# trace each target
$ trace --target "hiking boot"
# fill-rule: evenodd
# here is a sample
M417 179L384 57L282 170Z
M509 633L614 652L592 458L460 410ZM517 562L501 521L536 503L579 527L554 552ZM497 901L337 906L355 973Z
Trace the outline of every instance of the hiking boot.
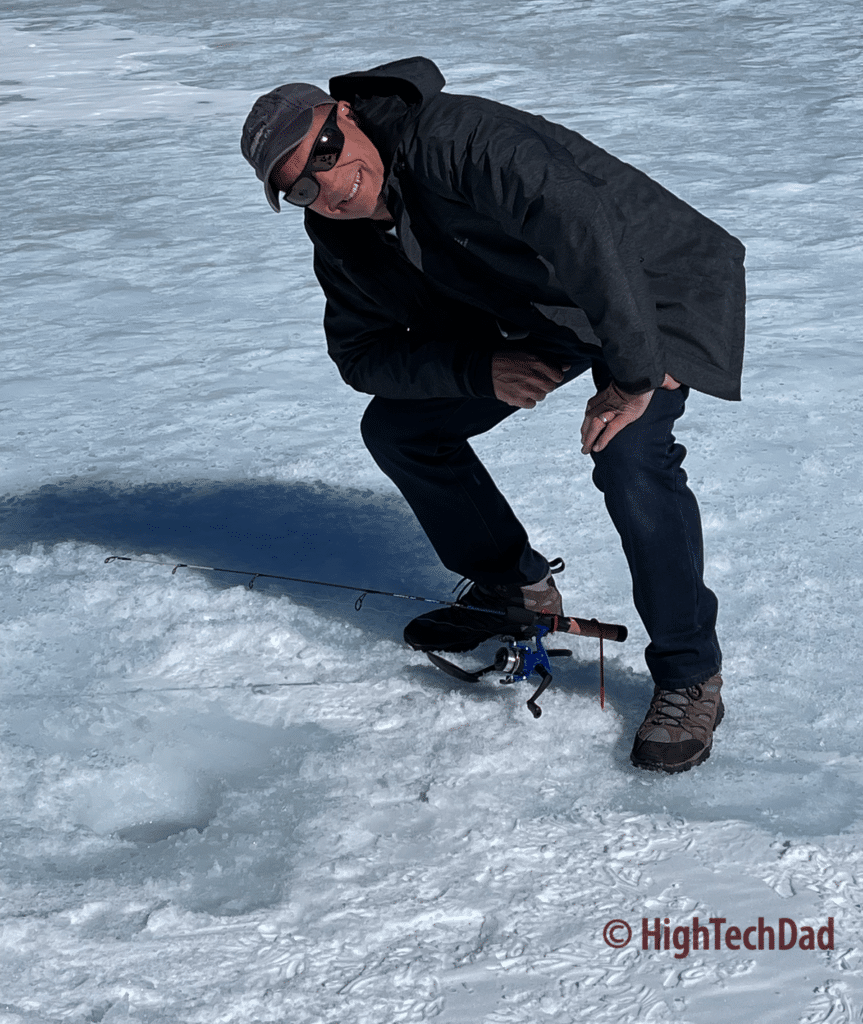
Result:
M560 572L565 568L562 559L555 559L549 565L549 573L539 582L525 586L511 585L486 586L475 582L459 595L454 605L424 614L414 619L404 628L404 641L415 650L430 651L462 652L471 650L487 640L503 634L521 639L531 636L530 628L507 622L504 613L508 607L517 606L538 613L547 613L563 616L561 596L551 575Z
M632 764L643 769L675 773L686 771L706 760L710 754L714 730L720 723L725 712L720 693L722 682L721 675L717 674L704 683L675 690L663 690L657 687L643 723L637 732L631 756Z

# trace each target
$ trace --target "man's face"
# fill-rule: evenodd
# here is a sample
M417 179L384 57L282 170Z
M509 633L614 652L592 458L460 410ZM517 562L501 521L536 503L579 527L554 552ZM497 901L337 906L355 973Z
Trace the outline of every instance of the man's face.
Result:
M321 191L309 209L331 219L387 219L388 215L381 196L384 179L384 168L380 156L370 140L349 117L350 105L341 100L337 105L337 125L344 135L344 147L335 166L325 171L313 172ZM311 154L313 146L331 109L331 104L314 107L312 124L306 136L285 162L271 176L273 182L280 191L287 190L302 173Z

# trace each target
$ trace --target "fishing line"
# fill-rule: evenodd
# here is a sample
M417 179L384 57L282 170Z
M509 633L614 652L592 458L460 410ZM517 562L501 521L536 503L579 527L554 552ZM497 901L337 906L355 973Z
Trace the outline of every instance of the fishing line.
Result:
M76 691L52 691L35 694L21 693L0 693L0 701L11 701L16 700L33 701L51 699L82 699L91 700L99 698L126 695L146 695L158 693L181 692L198 692L208 690L246 690L256 695L265 695L273 690L282 688L333 685L314 681L310 682L277 682L260 683L208 684L196 686L179 686L154 688L138 687L120 690Z

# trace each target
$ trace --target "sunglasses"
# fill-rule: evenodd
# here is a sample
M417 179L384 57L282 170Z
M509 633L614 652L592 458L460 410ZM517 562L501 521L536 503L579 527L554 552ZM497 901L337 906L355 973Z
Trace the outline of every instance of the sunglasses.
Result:
M292 185L284 194L285 200L294 205L304 207L311 205L318 197L320 190L319 184L315 178L314 173L330 170L338 163L345 141L342 131L337 127L336 120L337 107L333 106L320 131L312 148L311 154L302 172Z

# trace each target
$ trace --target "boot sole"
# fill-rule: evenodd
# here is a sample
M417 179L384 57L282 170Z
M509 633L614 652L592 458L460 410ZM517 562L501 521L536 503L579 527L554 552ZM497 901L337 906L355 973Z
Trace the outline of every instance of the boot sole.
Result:
M699 754L695 758L677 765L668 765L660 762L643 760L637 758L633 752L630 756L630 761L636 767L644 770L657 772L661 771L667 774L680 774L702 764L709 758L712 748L713 740L711 736L711 743ZM720 701L716 719L713 728L714 734L724 717L724 705L720 696Z

